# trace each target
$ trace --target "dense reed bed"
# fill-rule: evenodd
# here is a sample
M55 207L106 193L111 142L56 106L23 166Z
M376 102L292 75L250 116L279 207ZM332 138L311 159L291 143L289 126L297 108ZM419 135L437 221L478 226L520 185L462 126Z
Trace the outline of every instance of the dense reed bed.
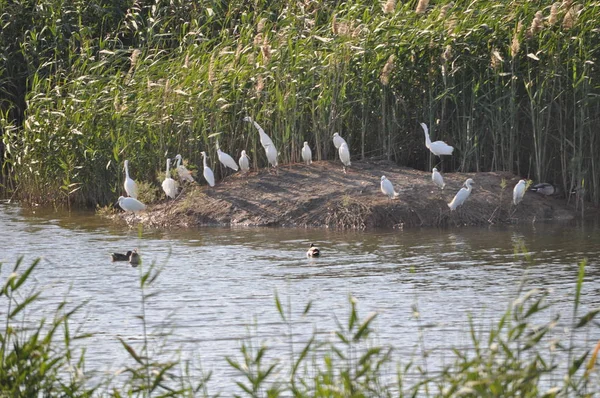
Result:
M303 311L292 311L291 297L282 302L275 292L275 310L280 314L283 333L278 339L289 344L289 354L278 357L269 354L269 344L257 333L251 333L246 341L240 342L240 351L223 358L237 375L230 385L237 390L235 396L262 397L384 397L425 396L440 397L463 396L593 396L600 393L596 363L600 344L582 347L581 343L598 327L595 317L600 310L596 309L582 315L579 310L586 264L583 260L578 267L578 276L573 297L574 306L572 319L566 320L568 333L556 333L559 316L547 302L549 291L537 289L521 292L498 320L485 327L477 326L476 315L471 318L470 344L453 350L453 358L445 364L427 364L429 349L426 343L427 328L419 321L421 358L403 358L391 347L376 341L373 323L376 313L360 318L356 299L350 298L347 319L338 321L338 329L328 334L315 332L300 342L294 331L296 322L305 323L310 317L311 302L306 303ZM149 328L145 310L156 293L151 287L160 275L160 267L140 265L139 291L131 293L130 298L138 297L140 304L139 327L143 338L134 344L118 337L129 361L115 374L96 369L93 373L86 370L86 364L93 360L73 343L97 338L80 332L72 317L83 305L73 306L66 297L53 312L46 308L47 319L41 319L31 307L40 299L41 293L31 286L39 260L26 267L20 258L9 274L3 277L0 294L3 321L0 327L0 396L42 396L87 397L96 396L167 397L218 396L224 392L211 386L210 372L193 371L193 363L163 352L168 333ZM413 307L413 317L419 320L419 308Z
M371 2L263 1L249 2L115 1L98 4L79 1L48 0L31 9L22 3L3 3L5 21L20 20L25 25L7 24L0 35L3 57L0 61L2 128L5 187L20 197L34 201L93 205L111 203L121 193L123 159L129 159L134 178L154 182L166 159L179 153L193 165L201 165L200 151L207 149L214 167L216 142L236 159L245 148L255 165L267 164L255 130L241 119L249 114L265 128L280 151L280 163L298 161L303 141L309 141L316 159L335 157L331 136L338 131L348 140L353 157L382 157L419 169L430 169L433 161L424 147L424 137L418 122L427 122L434 139L443 139L457 149L445 165L445 171L511 171L536 181L552 181L566 192L575 190L595 204L600 204L600 144L597 130L600 120L598 57L600 42L600 4L596 1L446 1Z

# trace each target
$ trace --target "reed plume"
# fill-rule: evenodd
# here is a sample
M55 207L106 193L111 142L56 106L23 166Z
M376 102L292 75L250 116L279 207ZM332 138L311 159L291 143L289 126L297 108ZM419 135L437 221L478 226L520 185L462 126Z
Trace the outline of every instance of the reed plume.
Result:
M383 8L383 12L386 14L389 14L394 12L396 5L396 1L394 0L388 0L385 4Z
M429 4L429 0L419 0L417 7L415 11L417 14L421 14L425 13Z
M550 15L548 19L548 24L551 26L555 25L558 21L558 14L561 7L561 3L557 2L556 2L551 6Z
M523 22L519 21L513 35L510 49L511 57L512 59L516 58L517 55L520 49L520 43L519 36L522 29L522 23Z
M394 64L394 59L395 59L394 55L390 55L385 65L384 66L380 76L380 80L384 86L385 86L389 85L390 77L392 70L393 72Z

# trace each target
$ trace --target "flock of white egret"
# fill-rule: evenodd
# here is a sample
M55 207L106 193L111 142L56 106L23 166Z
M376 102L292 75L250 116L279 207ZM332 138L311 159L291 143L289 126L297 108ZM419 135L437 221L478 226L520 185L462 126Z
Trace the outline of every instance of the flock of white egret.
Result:
M119 196L118 203L123 210L137 212L145 209L145 205L137 199L138 189L134 180L130 177L127 159L124 163L125 177L124 188L128 197ZM278 164L277 160L278 152L272 141L261 126L248 115L243 120L253 124L260 136L260 142L264 149L268 161L271 166L276 168ZM241 169L244 173L249 171L249 159L245 150L241 150L241 157L237 163L231 156L221 150L217 141L216 146L218 159L222 165L235 171ZM425 145L434 156L451 155L454 148L443 141L431 141L428 126L424 123L420 123L425 135ZM333 136L333 143L338 152L339 157L343 165L343 173L351 165L350 154L348 143L336 132ZM472 191L473 179L468 178L448 205L451 211L455 210L467 200ZM177 196L179 185L170 175L171 159L167 159L166 168L166 176L161 186L167 197L173 199ZM195 182L192 174L182 163L182 157L179 153L175 158L177 162L175 167L181 181ZM381 191L391 200L401 195L395 191L392 183L386 176L381 176ZM527 180L520 180L513 189L513 205L518 205L522 200L525 193L527 184ZM206 157L206 152L202 151L203 163L203 177L212 188L215 184L214 172L207 164ZM432 168L432 178L434 184L442 190L445 186L444 178L437 168ZM303 161L309 166L312 162L312 151L305 140L301 152ZM554 193L554 187L549 184L538 184L539 188L537 191L547 195Z

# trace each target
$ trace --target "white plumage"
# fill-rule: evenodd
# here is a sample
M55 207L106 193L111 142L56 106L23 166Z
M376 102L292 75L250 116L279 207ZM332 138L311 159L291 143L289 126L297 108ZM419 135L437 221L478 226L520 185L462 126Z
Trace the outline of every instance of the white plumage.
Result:
M176 169L179 177L181 181L195 182L195 181L191 173L185 166L181 164L182 162L182 156L178 153L175 158L177 160Z
M351 165L350 156L350 152L347 144L345 142L340 145L338 152L341 161L344 165L344 169L343 167L344 172L346 172L345 167L349 166Z
M169 198L173 199L176 197L177 193L178 185L176 181L172 178L170 176L170 167L171 159L167 159L166 177L165 178L162 183L162 188L165 193Z
M131 211L135 213L139 211L144 210L146 206L142 203L136 199L131 197L126 197L120 196L118 199L118 203L121 208L126 211Z
M431 142L427 125L424 123L420 123L424 131L425 135L426 142L426 146L435 156L448 155L452 154L454 148L442 141Z
M309 143L305 141L301 152L303 161L308 165L310 165L312 162L312 152L308 144Z
M336 149L339 149L342 144L347 144L345 140L337 133L334 133L333 138L333 142Z
M214 175L213 171L207 166L206 158L206 154L203 150L201 153L203 157L203 167L204 165L203 175L207 182L213 188L215 184Z
M125 160L124 165L125 173L125 177L124 188L128 196L132 197L132 198L136 199L138 195L138 190L136 182L132 179L130 177L128 167L128 160Z
M385 177L387 176L382 176L381 179L381 192L388 196L389 199L393 199L399 195L394 189L392 183Z
M436 168L433 168L432 173L432 180L434 183L436 185L442 189L444 189L445 185L445 183L443 177Z
M472 187L470 186L475 182L470 178L464 183L465 187L461 188L450 203L448 203L448 206L452 211L463 204L471 194Z
M249 116L245 116L243 120L247 122L253 123L255 127L258 131L260 136L260 140L261 144L266 151L267 147L267 146L271 145L274 149L274 144L270 138L265 132L262 127Z
M526 180L522 179L515 185L515 186L513 190L513 203L515 206L519 204L523 198L526 188L526 184L527 184Z
M241 169L244 173L249 171L249 158L247 155L245 150L241 150L241 155L238 162Z
M277 159L278 154L276 148L272 145L267 145L265 148L266 155L269 163L274 167L277 167L278 164Z
M236 171L240 168L238 166L237 164L233 158L228 154L222 151L217 147L217 153L219 161L226 167L228 167Z

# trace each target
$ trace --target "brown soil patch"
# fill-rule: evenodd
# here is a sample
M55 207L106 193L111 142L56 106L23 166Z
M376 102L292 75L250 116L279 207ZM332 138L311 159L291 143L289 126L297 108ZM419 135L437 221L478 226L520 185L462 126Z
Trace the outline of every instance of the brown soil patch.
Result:
M414 226L435 226L482 225L539 221L552 219L567 220L575 217L574 210L567 206L563 198L546 197L528 191L518 207L512 206L512 189L520 178L507 172L461 173L445 173L446 188L442 191L432 183L430 173L400 166L384 161L354 161L347 174L343 174L340 162L320 161L308 166L297 164L280 167L277 174L263 170L242 176L239 172L229 176L212 188L205 185L201 176L202 184L187 185L176 200L148 206L147 210L137 215L119 213L113 217L126 220L129 224L141 222L145 225L158 228L177 228L210 225L286 226L293 227L328 227L344 229L398 228ZM447 205L468 177L474 178L473 192L464 205L452 213ZM390 201L380 190L380 177L386 175L400 196ZM504 178L507 184L503 191L501 185Z

